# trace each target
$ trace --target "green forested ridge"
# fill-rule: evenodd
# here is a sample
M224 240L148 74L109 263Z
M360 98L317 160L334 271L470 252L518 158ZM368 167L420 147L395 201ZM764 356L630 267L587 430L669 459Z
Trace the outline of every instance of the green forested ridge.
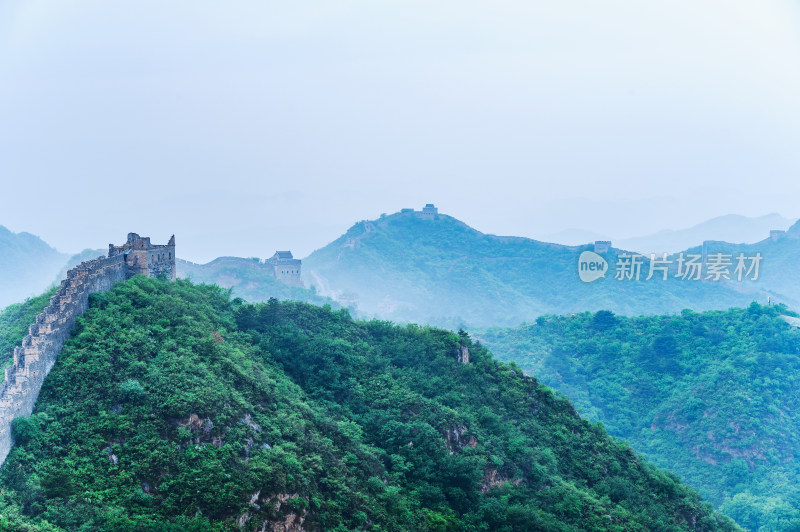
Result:
M592 246L571 247L516 237L506 237L484 234L447 215L440 215L434 220L422 219L413 213L397 213L372 221L358 222L345 235L304 259L303 268L305 279L321 282L329 289L359 294L359 311L386 319L436 324L454 328L465 326L514 326L547 313L565 313L609 309L627 315L677 313L684 308L699 310L746 306L753 300L765 298L753 291L753 285L740 283L734 287L720 283L687 282L678 280L627 282L615 280L613 270L605 278L589 284L579 281L577 263L580 253ZM604 255L612 266L620 250L612 249Z
M627 318L607 312L585 313L572 316L543 316L533 323L510 329L491 329L478 334L501 360L513 361L571 399L587 418L601 421L611 434L625 439L654 462L673 471L744 526L756 530L800 530L800 332L786 324L779 315L790 313L782 306L765 307L754 304L748 308L698 313L686 310L681 315Z
M608 437L602 427L580 418L569 403L510 365L495 362L487 351L464 334L414 326L398 327L385 322L354 322L345 311L274 301L253 306L233 300L220 288L136 277L105 293L95 295L45 383L33 415L13 423L17 444L0 472L0 527L5 530L236 530L236 520L251 531L267 520L310 530L728 530L737 528L671 475L648 465L626 444ZM470 348L469 365L456 361L462 346Z
M305 302L320 305L329 304L333 307L340 306L329 298L318 295L315 290L302 287L288 285L277 279L262 266L257 258L220 257L206 264L198 264L179 259L176 262L178 277L189 279L195 283L208 283L231 289L234 297L240 297L250 302L264 302L272 298Z
M728 254L735 259L739 253L743 253L747 256L755 256L758 252L763 257L758 278L755 282L750 283L755 287L773 294L771 299L788 304L791 308L800 308L800 257L800 221L798 221L776 240L769 239L753 244L735 244L724 242L717 242L709 243L707 249L710 256L719 253ZM700 253L701 247L694 247L687 252Z

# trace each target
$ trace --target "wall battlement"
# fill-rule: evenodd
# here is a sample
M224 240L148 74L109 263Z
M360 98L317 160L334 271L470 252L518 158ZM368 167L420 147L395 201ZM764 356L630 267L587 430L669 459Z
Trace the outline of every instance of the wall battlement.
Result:
M45 377L52 368L77 318L88 309L89 294L109 290L117 283L138 274L154 277L163 276L171 280L175 280L175 241L173 236L167 245L152 245L149 238L142 238L130 232L127 243L122 246L109 245L109 256L83 262L70 270L46 308L36 317L35 321L29 328L29 333L14 351L12 364L5 369L4 379L0 386L0 466L4 462L12 446L11 423L17 417L31 415L32 411Z

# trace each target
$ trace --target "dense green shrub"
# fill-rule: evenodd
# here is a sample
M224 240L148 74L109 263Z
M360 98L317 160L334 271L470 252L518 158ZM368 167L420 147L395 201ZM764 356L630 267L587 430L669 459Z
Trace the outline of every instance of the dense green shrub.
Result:
M515 363L570 398L587 418L602 422L612 435L626 439L658 465L669 468L743 525L762 530L792 530L800 520L800 463L796 457L800 442L800 332L779 317L790 312L783 306L762 306L755 303L744 309L698 313L686 309L680 316L615 317L612 323L609 312L583 313L571 316L544 316L534 323L511 329L492 329L478 334L500 359Z

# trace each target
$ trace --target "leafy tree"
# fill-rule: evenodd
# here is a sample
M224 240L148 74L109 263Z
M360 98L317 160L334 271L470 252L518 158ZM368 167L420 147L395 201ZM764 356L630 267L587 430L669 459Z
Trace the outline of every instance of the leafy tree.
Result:
M616 322L616 318L613 312L606 310L601 310L594 314L592 321L593 328L597 330L604 331L609 329L615 326Z

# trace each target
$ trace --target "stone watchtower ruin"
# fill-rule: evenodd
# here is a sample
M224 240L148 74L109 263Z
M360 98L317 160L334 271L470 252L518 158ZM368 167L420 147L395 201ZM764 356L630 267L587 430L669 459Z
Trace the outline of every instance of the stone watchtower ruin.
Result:
M140 274L150 277L158 277L163 276L170 280L175 280L176 276L175 259L175 239L174 234L166 245L152 245L149 237L141 237L135 233L129 233L125 244L118 246L109 243L108 258L122 256L124 261L127 278Z
M111 289L116 283L140 274L150 277L161 277L171 280L175 280L175 239L174 234L166 245L152 245L149 237L141 237L135 233L129 233L126 242L121 246L109 245L108 256L86 261L68 271L66 277L48 305L29 328L29 333L13 351L13 363L5 368L4 379L0 386L0 466L12 447L11 422L18 417L30 416L44 380L54 364L78 317L88 309L90 294Z

